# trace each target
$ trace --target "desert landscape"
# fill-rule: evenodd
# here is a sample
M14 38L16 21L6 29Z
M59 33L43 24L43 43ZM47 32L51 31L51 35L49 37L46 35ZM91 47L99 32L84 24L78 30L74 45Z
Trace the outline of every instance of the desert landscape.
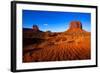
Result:
M82 24L80 21L71 21L69 25L68 29L67 29L63 32L52 32L48 30L46 31L41 31L37 25L33 25L33 27L31 29L27 28L23 28L23 61L24 63L31 62L39 62L56 61L63 61L80 60L84 60L91 59L91 33L86 31L86 30L83 29Z

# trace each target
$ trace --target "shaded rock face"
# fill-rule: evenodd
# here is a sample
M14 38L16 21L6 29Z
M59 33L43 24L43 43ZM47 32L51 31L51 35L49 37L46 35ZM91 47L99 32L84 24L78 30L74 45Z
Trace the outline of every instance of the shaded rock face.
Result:
M72 21L70 24L69 30L70 29L74 29L75 28L82 29L82 23L78 21Z
M39 29L37 25L33 25L33 28L32 28L34 32L38 32L39 30Z

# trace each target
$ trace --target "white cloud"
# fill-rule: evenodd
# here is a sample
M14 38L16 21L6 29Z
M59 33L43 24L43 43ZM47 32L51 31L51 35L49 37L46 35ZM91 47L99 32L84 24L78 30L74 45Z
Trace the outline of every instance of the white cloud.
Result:
M43 24L46 26L48 26L48 24Z

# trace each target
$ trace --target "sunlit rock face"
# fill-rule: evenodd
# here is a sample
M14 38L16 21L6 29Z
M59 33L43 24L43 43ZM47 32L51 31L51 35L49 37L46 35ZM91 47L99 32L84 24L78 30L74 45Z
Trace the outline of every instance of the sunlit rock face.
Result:
M87 31L85 31L82 27L82 23L79 21L71 21L69 25L69 27L67 31L66 29L66 33L77 34L81 34L85 33L86 35Z
M82 29L82 23L78 21L72 21L71 23L70 21L70 25L69 29L76 29L74 28Z

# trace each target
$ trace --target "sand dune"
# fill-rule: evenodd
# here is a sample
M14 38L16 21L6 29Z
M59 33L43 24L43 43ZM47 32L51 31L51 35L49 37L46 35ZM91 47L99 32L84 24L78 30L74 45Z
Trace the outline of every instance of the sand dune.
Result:
M91 35L90 32L88 32L82 29L82 24L79 22L73 21L75 22L71 22L69 29L64 32L58 32L60 33L56 32L55 33L53 32L43 32L38 29L35 33L32 29L27 29L26 31L24 28L23 35L24 35L23 38L23 62L34 62L51 61L56 61L73 60L83 60L90 59L91 57L91 37L90 39Z

